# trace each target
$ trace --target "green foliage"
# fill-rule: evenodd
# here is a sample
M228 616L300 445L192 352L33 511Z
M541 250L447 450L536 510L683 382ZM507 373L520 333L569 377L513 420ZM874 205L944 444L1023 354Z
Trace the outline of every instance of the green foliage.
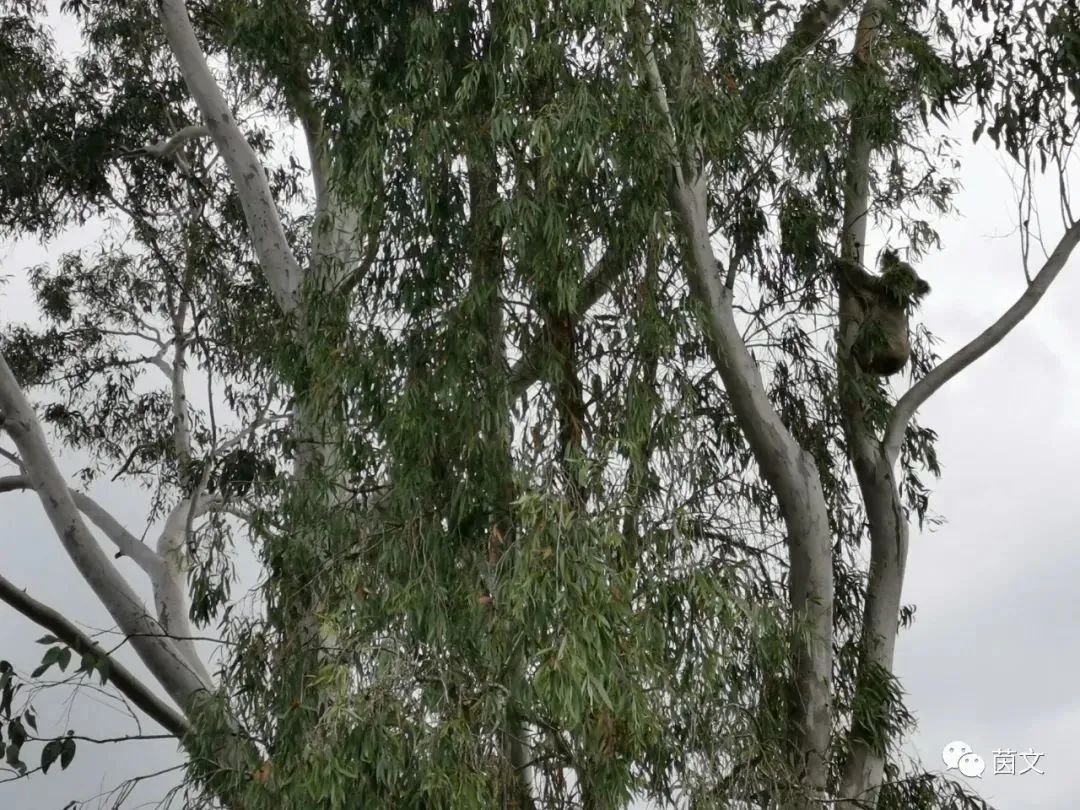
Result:
M637 799L721 808L791 800L798 790L798 764L791 762L792 650L804 629L787 606L785 526L723 387L683 274L670 206L666 127L640 74L630 4L608 0L490 4L264 0L192 3L195 26L269 178L291 246L308 275L298 313L280 314L252 252L239 199L209 139L193 139L167 161L136 152L200 121L162 39L152 5L86 0L64 4L80 23L87 49L71 67L58 59L31 5L0 3L0 230L48 236L103 209L117 218L98 245L27 272L43 323L4 323L0 347L57 439L94 457L86 481L105 474L150 489L152 519L204 487L247 524L216 516L194 528L186 548L192 619L218 626L229 643L218 692L202 704L186 744L192 788L237 807L511 807L524 801L513 748L526 735L539 806L615 808ZM808 34L785 3L645 3L677 140L699 145L716 248L736 276L741 320L774 409L819 469L834 537L835 783L850 727L890 761L879 809L977 807L939 779L901 776L896 746L911 724L892 676L862 666L864 513L855 501L838 397L831 260L841 230L851 115L867 123L876 222L919 254L937 242L924 211L946 211L957 186L949 146L931 127L975 105L987 133L1020 160L1057 158L1070 145L1080 49L1066 3L963 2L947 13L930 3L910 3L883 18L875 69L853 70L842 39ZM921 521L930 513L924 473L938 474L933 431L913 424L902 448L901 495ZM180 442L168 378L145 376L173 363L201 371L216 409L188 413L189 443ZM242 535L264 566L253 616L233 596L232 545ZM282 129L297 122L320 145L310 154L326 184L317 209ZM0 704L13 768L25 741L10 666L0 666ZM45 743L40 768L67 767L75 751L71 735ZM32 678L70 664L70 648L50 645ZM880 428L893 404L875 383L870 426ZM916 337L913 370L921 376L933 358L925 331ZM915 279L891 275L904 299L926 293ZM107 677L105 662L83 657L79 672ZM352 235L347 260L324 247Z

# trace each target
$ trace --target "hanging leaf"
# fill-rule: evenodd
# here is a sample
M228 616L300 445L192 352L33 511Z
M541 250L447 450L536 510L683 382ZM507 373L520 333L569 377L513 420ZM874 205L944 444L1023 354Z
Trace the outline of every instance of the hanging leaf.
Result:
M60 754L60 763L62 769L66 769L70 764L75 756L76 746L75 740L71 736L69 731L69 736L62 740Z
M47 774L49 768L61 754L62 744L63 740L55 739L46 744L42 749L41 758L41 768L43 772Z
M66 648L55 647L51 647L44 654L40 665L32 671L31 678L37 678L44 674L48 669L59 661L61 654Z
M16 718L9 723L8 734L10 740L13 745L20 746L26 741L27 737L26 731L20 720Z
M81 654L79 666L76 671L76 674L81 673L92 673L96 665L96 657L91 653Z
M20 774L25 774L27 767L20 759L20 755L21 745L11 743L6 746L5 759L7 763L18 770Z

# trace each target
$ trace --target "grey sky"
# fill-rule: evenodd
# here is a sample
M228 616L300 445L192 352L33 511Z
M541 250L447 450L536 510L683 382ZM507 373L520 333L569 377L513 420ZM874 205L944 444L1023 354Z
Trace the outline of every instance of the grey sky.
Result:
M1073 357L1080 346L1080 321L1073 310L1080 294L1080 259L1074 256L1045 301L998 347L935 396L922 411L922 422L937 430L944 475L936 487L932 506L948 520L942 528L913 537L904 600L918 605L916 624L899 637L897 668L921 725L912 745L929 767L942 768L940 749L951 740L963 739L988 762L980 793L1002 810L1065 810L1076 806L1080 698L1074 673L1080 660L1080 638L1071 629L1080 605L1075 577L1080 568L1080 545L1075 520L1077 489L1071 463L1080 447L1080 366ZM943 340L943 356L970 339L1013 303L1024 287L1011 186L997 157L985 148L969 149L963 172L965 188L956 203L964 218L942 224L946 250L925 262L925 274L935 289L923 309L924 320ZM992 775L994 749L1031 750L1046 754L1038 765L1046 774ZM1043 212L1050 241L1060 232L1048 203ZM1036 271L1042 254L1031 260Z
M1080 455L1080 322L1074 311L1080 296L1080 258L1073 258L1045 301L1005 342L937 394L921 412L921 422L937 430L944 475L934 487L933 508L948 521L942 528L913 535L904 601L918 606L915 626L899 636L897 668L921 727L909 746L931 769L941 769L940 748L949 741L962 738L987 760L988 770L979 782L982 794L1000 810L1072 810L1080 787L1080 692L1075 685L1080 662L1080 636L1072 628L1080 606L1080 538L1073 509L1080 503L1072 462ZM938 224L946 246L920 268L934 290L922 308L922 319L942 340L939 352L945 357L998 317L1023 290L1013 191L1000 159L984 144L964 149L963 191L955 202L961 216ZM107 615L75 572L32 495L0 495L0 571L40 599L91 627L109 627ZM60 808L73 799L86 799L131 777L177 763L175 744L168 741L96 746L82 745L71 769L0 786L0 805L22 808ZM22 268L94 240L93 227L67 235L48 252L26 241L0 249L0 273L16 276L0 293L0 322L24 319L30 313ZM60 689L37 699L41 728L105 736L132 730L131 720L85 695L70 705L58 700ZM0 654L25 673L36 665L44 648L32 643L44 632L0 605ZM104 505L138 535L146 520L143 494L113 484L95 489ZM1004 748L1039 751L1044 775L993 775L992 751ZM1051 194L1043 211L1050 246L1060 231ZM139 791L145 799L158 798L175 779L165 777ZM150 598L143 579L131 565L132 581ZM65 471L78 468L70 454L61 460ZM124 661L141 673L137 659L125 652Z

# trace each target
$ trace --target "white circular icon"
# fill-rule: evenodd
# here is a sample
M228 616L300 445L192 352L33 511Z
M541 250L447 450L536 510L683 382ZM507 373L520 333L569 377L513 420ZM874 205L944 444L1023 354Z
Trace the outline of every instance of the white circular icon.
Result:
M985 763L982 757L977 754L971 753L967 753L960 757L958 764L959 771L966 777L971 777L980 778L985 769Z
M972 752L972 748L967 743L958 740L949 743L945 746L942 752L942 757L947 769L953 769L957 768L962 757Z

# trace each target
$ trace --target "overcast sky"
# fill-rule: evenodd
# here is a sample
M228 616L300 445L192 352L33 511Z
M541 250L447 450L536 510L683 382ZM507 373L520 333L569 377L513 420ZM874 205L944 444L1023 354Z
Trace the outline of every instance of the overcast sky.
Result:
M1080 322L1074 309L1080 297L1080 255L1074 255L1046 299L1003 343L942 390L922 409L921 420L939 432L938 448L944 467L932 504L948 523L912 540L904 601L918 605L915 626L899 636L896 666L921 725L912 745L927 764L942 768L941 750L950 741L963 740L985 759L987 769L979 781L982 795L1002 810L1063 810L1076 807L1080 778L1080 701L1076 673L1080 658L1080 638L1073 628L1080 606L1076 577L1080 569L1080 538L1075 517L1079 494L1071 464L1080 450ZM962 177L966 188L956 202L963 218L942 223L945 251L924 263L933 291L923 309L924 321L942 338L945 355L976 335L1017 299L1024 286L1012 185L999 158L986 148L968 149ZM1037 767L1046 774L994 774L994 750L1044 753ZM1063 228L1054 220L1054 196L1045 194L1043 210L1049 249ZM1008 758L997 762L1007 771Z
M947 521L933 532L913 533L904 602L917 604L916 625L899 636L896 667L921 726L907 748L933 770L943 769L943 745L961 739L987 762L981 779L966 779L1000 810L1074 810L1080 790L1080 695L1076 686L1080 659L1080 635L1073 629L1079 606L1080 538L1074 511L1080 501L1073 461L1080 456L1080 323L1075 311L1080 295L1080 258L1074 256L1044 302L1000 346L936 395L921 411L921 422L937 430L944 477L935 484L932 508ZM938 223L945 248L919 268L934 289L921 310L922 319L942 340L939 352L945 357L996 319L1024 289L1013 185L1002 161L985 143L964 150L963 190L955 202L960 216ZM108 616L73 569L33 495L0 495L0 571L34 596L90 627L111 627ZM59 809L73 799L87 800L131 777L177 764L176 743L143 741L96 747L83 744L69 770L0 785L0 807ZM132 730L132 720L93 692L68 702L69 691L59 687L37 699L40 728L106 737ZM92 244L98 233L93 226L70 233L48 249L28 242L0 246L0 274L15 276L0 292L0 322L25 320L31 312L23 270L64 250ZM37 664L44 649L32 642L44 632L0 604L0 655L25 673ZM94 488L103 505L139 535L145 524L145 494L112 485ZM1038 773L995 774L995 750L1039 752ZM1049 248L1061 231L1051 189L1042 206ZM177 779L173 773L146 784L136 794L147 800L159 798ZM151 595L133 565L121 560L146 599ZM60 461L69 472L81 465L68 453ZM124 661L141 673L138 661L128 653Z

